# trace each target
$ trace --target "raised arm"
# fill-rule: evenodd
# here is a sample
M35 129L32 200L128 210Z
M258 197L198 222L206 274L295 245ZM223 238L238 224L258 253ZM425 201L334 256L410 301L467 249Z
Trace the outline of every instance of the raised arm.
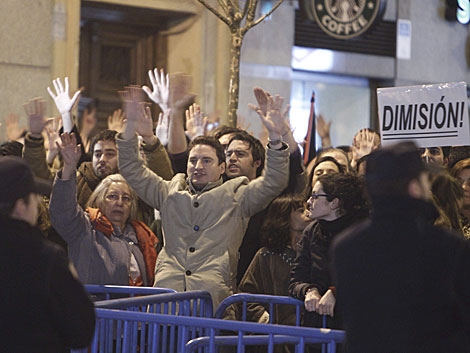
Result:
M113 130L119 132L123 132L125 128L125 124L124 122L125 118L125 114L123 113L122 109L115 109L112 114L108 116L108 121L107 119L108 124L108 128L109 130Z
M19 121L19 117L17 114L11 113L6 116L5 120L7 139L10 141L14 141L19 140L25 131L25 127L20 127Z
M327 122L325 120L321 114L319 114L316 119L316 128L317 132L320 137L323 149L325 148L332 147L332 144L330 136L331 125L332 123L331 121Z
M165 74L163 69L160 69L160 73L156 67L153 71L149 70L148 74L150 81L152 85L152 90L147 86L141 86L144 91L153 102L159 105L164 114L169 108L169 94L170 90L169 85L169 79L168 74Z
M54 119L49 119L45 118L46 102L41 98L35 98L22 105L28 118L29 126L29 131L26 136L23 157L30 165L34 173L39 177L51 180L53 179L53 175L48 167L46 156L46 152L42 133L48 123L49 125Z
M289 166L289 181L288 186L285 192L302 192L305 188L307 183L307 179L303 165L302 156L298 144L295 140L290 124L289 115L290 106L288 105L284 106L284 98L279 95L273 96L268 92L259 87L254 87L254 94L258 104L258 105L251 104L249 105L251 109L255 110L262 119L270 114L271 116L276 118L280 127L281 139L284 142L289 146L290 157Z
M192 141L196 137L205 135L207 131L208 119L201 110L200 106L196 103L193 103L186 111L186 129L185 133L188 138Z
M71 180L76 173L76 166L81 156L81 150L80 145L77 145L75 134L63 133L61 136L61 145L57 144L63 160L63 166L61 175L61 179L66 180Z
M287 127L281 112L272 108L275 103L270 96L266 115L259 113L260 119L268 131L269 136L266 154L266 162L264 175L253 180L248 184L241 200L241 207L245 216L251 216L265 208L269 203L285 189L288 184L289 174L289 154L288 145L283 142L282 135Z
M279 116L280 132L283 141L289 145L289 149L291 154L298 150L298 145L293 136L289 120L289 114L290 106L286 105L284 108L284 98L279 95L273 96L268 92L259 87L254 87L254 94L258 104L257 106L252 104L248 105L251 109L255 110L262 119L268 115L268 113L272 115L275 111Z
M166 180L170 180L174 174L169 157L164 147L153 133L153 120L152 120L150 107L147 105L140 113L136 128L137 133L143 138L142 147L146 158L147 166L151 170Z
M175 74L170 76L170 85L169 106L171 110L169 130L168 140L168 144L167 148L169 153L174 154L184 153L187 149L187 141L185 133L184 120L186 107L191 104L194 98L194 94L191 94L189 90L192 82L191 76L183 74Z
M68 77L65 77L65 88L62 84L60 78L53 80L53 85L55 90L55 94L50 87L47 87L47 90L54 101L62 117L64 132L71 132L73 127L73 123L71 115L71 111L75 103L76 103L81 92L80 90L76 91L70 99L69 92L69 82Z
M56 174L51 195L50 208L51 222L53 226L69 245L74 242L82 240L85 235L91 234L91 224L83 210L78 204L77 200L76 171L76 165L81 155L81 150L80 145L77 145L75 134L63 133L61 136L61 143L58 147L63 159L63 169ZM75 247L68 250L73 252L71 259L79 257L79 248ZM85 251L81 254L84 262L91 254Z
M144 165L143 160L137 156L139 152L137 134L139 121L143 119L150 119L146 114L145 106L143 102L142 88L135 86L131 86L120 92L127 119L126 127L123 133L117 135L116 139L119 150L119 167L120 173L124 176L131 186L145 202L155 208L159 209L162 201L166 196L167 189L161 176L157 175Z

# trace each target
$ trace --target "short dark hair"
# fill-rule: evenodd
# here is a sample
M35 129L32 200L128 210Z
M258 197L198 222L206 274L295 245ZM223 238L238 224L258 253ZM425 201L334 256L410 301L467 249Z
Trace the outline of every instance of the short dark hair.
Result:
M450 149L449 157L447 167L448 165L449 170L458 162L461 160L465 159L470 158L470 146L452 146Z
M354 217L361 218L367 217L369 213L369 207L365 192L365 187L363 179L351 173L334 173L330 174L326 174L319 177L318 181L321 185L324 193L328 195L327 200L331 202L333 199L338 198L340 205L341 212L344 214L353 215Z
M114 130L110 130L106 129L99 132L93 139L90 146L90 153L94 154L93 153L94 151L94 147L98 142L103 141L111 141L116 142L115 138L118 132Z
M337 166L338 170L338 173L345 173L346 171L343 165L338 162L334 157L329 156L325 156L320 158L316 160L309 174L305 191L305 200L307 200L310 196L313 187L312 182L314 175L316 167L320 164L324 162L329 161L333 163Z
M218 140L223 136L229 134L238 133L244 131L238 128L226 125L222 125L216 128L217 129L212 130L211 135L212 136Z
M244 131L239 132L234 134L230 140L228 144L229 145L235 140L243 141L248 144L254 161L260 161L260 164L256 171L256 177L259 177L262 173L265 163L265 154L266 152L260 140L256 138L250 134Z
M223 147L217 139L211 136L199 136L195 138L194 138L190 144L189 147L189 151L190 151L197 145L207 145L214 148L215 149L218 160L218 165L222 164L220 163L225 163L225 152Z
M451 146L442 146L441 148L443 152L444 158L448 158L450 155L451 150Z
M411 141L403 141L386 147L380 148L372 152L368 157L366 163L366 172L365 177L368 193L373 200L375 197L404 196L408 196L408 186L411 181L420 177L421 173L428 171L426 165L422 160L417 147L415 143Z
M291 242L290 232L291 226L291 216L292 212L305 206L301 194L285 194L274 199L268 208L260 233L266 247L275 252L282 252Z

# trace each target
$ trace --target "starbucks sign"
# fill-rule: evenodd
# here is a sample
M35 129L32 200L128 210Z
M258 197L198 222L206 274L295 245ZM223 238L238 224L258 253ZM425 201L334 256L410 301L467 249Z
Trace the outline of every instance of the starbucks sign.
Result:
M385 0L303 0L301 3L308 17L315 20L323 31L334 38L341 39L350 39L359 36L368 30L377 18L382 14L385 7Z

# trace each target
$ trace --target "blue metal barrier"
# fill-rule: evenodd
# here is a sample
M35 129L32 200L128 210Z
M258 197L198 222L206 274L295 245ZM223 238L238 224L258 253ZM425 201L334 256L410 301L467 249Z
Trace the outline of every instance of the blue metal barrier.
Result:
M100 308L117 309L131 311L136 311L154 313L176 315L183 316L204 317L209 318L213 317L213 305L211 295L206 291L190 291L186 292L165 293L129 298L113 299L99 302L95 302L95 307Z
M147 295L165 293L176 293L176 291L172 289L167 288L155 287L125 286L111 285L95 285L87 284L89 285L84 285L85 289L90 295L92 301L105 300L112 299L118 297L133 297L137 295Z
M99 352L146 352L140 347L157 347L155 352L182 352L183 344L188 340L206 334L201 328L193 327L186 329L181 329L174 325L160 325L157 330L153 330L150 335L145 322L135 323L130 328L128 322L116 320L101 320L98 314L97 315L95 334L92 347L88 349L71 351L76 353ZM191 291L187 292L166 293L99 301L95 302L95 312L99 312L103 307L112 312L160 314L181 317L198 317L213 318L213 304L210 294L206 291ZM181 337L185 337L186 341L182 341ZM179 345L180 349L176 349Z
M219 319L223 318L226 311L231 305L238 305L241 309L241 313L238 319L242 321L247 321L247 314L248 304L263 304L263 305L269 314L269 324L273 324L274 315L277 305L288 305L295 306L295 326L301 326L301 314L304 309L304 302L296 298L285 296L278 296L261 294L245 293L238 293L240 294L235 294L224 299L216 310L214 317ZM322 315L322 328L326 328L326 315ZM324 343L322 347L322 353L326 353L327 347ZM222 342L226 339L218 339L218 342ZM287 323L279 323L283 325Z
M250 344L267 345L268 352L272 353L275 344L291 343L296 345L297 352L303 352L305 343L326 343L330 353L335 353L336 343L344 341L344 331L279 325L262 324L209 318L189 317L97 308L96 310L97 324L94 340L89 352L94 353L114 352L119 353L173 353L192 352L205 346L205 352L213 353L217 351L217 345L236 345L239 353L244 351L245 346ZM220 330L236 332L238 336L228 336L218 337L217 334ZM165 329L174 328L175 336L168 339ZM199 337L191 337L191 333L196 329L200 333ZM255 333L257 336L245 336L246 332Z
M273 319L276 306L279 305L288 305L295 306L295 311L296 317L295 322L295 326L300 326L301 313L304 307L304 302L295 298L286 296L280 296L246 293L240 293L229 296L221 302L216 310L214 317L219 319L223 318L226 311L231 305L240 304L242 311L239 319L242 321L247 321L247 306L249 303L264 304L270 316L269 319L269 323L272 324Z

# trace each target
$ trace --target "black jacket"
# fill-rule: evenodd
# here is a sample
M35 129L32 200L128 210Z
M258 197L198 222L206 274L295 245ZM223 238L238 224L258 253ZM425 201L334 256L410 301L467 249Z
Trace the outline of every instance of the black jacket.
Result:
M356 222L358 220L351 215L346 215L333 221L326 221L322 220L312 223L305 229L301 240L298 245L297 253L291 273L291 278L289 288L290 295L301 300L305 300L306 291L313 287L318 289L320 295L324 295L325 293L333 284L330 274L329 247L335 236ZM304 324L308 326L321 327L321 317L314 312L306 312L304 318ZM340 320L329 320L328 327L333 328L340 328L341 325Z
M470 352L470 244L458 235L432 225L432 205L421 200L408 198L373 199L374 209L372 220L351 228L336 239L332 247L333 270L337 292L337 299L341 305L347 336L348 353L385 352L389 353L426 352Z
M62 352L67 348L80 348L89 345L93 336L95 321L94 309L82 285L72 274L69 268L69 262L59 247L44 239L40 231L25 222L3 217L0 217L0 237L2 244L0 248L0 282L2 286L0 293L0 329L1 335L0 352L30 352L53 353Z

